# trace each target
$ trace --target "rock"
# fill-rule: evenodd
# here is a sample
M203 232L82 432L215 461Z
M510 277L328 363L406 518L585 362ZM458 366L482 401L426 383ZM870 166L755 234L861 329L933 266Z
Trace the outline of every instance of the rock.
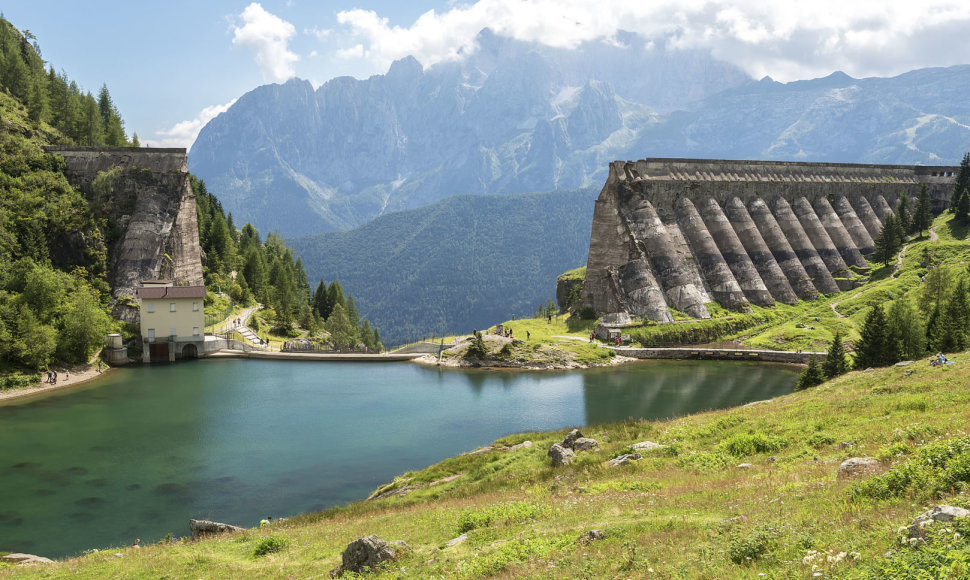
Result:
M329 573L332 578L341 576L346 572L361 573L365 567L373 568L386 561L394 559L396 555L395 548L374 534L352 541L342 553L342 563Z
M842 479L851 478L868 473L873 473L879 469L880 463L878 459L866 457L867 458L854 457L843 462L840 466L838 472L838 478Z
M648 441L642 441L632 445L631 448L638 451L648 451L665 448L666 446L654 442Z
M31 554L19 553L12 553L0 556L0 562L19 565L25 565L43 563L53 563L52 559Z
M577 429L573 429L563 440L560 444L564 447L570 449L574 449L574 444L577 439L584 438L584 435Z
M748 518L742 514L738 516L732 517L724 519L721 523L725 526L730 526L739 523L747 522Z
M954 506L946 505L939 505L932 508L916 518L908 530L908 534L910 538L923 537L923 529L934 522L949 522L956 518L966 517L970 514L970 510Z
M228 524L203 520L190 519L189 522L190 535L192 539L197 539L204 536L230 532L241 531L245 528Z
M550 457L554 466L565 466L572 462L575 456L574 452L570 449L558 443L551 446L547 453L548 457Z
M903 361L895 363L894 367L895 366L901 367L910 365L914 363L914 361L910 360L906 360L908 361Z
M467 533L465 533L449 541L444 545L447 547L452 547L456 545L460 544L464 542L468 539Z
M610 460L608 463L611 466L617 466L626 465L633 461L637 461L642 459L642 455L638 453L634 453L630 454L625 454Z
M607 326L623 326L632 325L634 321L630 314L627 312L615 312L603 314L600 320L600 324Z
M452 482L460 477L465 473L457 473L431 482L427 485L430 486L428 487L437 485Z
M573 450L578 452L579 451L591 451L589 450L599 449L599 443L594 439L590 438L580 437L573 442Z
M741 463L736 466L737 469L750 469L754 467L753 464L749 463Z
M516 451L520 449L525 449L530 448L534 445L532 441L527 440L515 445L509 447L509 451Z
M607 535L604 531L595 529L583 533L577 540L580 543L584 544L588 544L594 541L605 539Z

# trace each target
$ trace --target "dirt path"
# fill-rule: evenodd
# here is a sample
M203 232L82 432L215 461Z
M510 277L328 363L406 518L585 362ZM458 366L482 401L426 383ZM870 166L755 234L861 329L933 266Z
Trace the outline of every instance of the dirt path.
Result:
M929 231L929 241L936 241L940 238L939 237L935 230L937 228L934 226L929 228L928 233Z

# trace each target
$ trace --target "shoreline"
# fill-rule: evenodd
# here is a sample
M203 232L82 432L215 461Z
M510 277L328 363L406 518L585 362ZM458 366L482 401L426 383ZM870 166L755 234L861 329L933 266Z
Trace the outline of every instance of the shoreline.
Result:
M113 367L105 366L102 372L98 372L96 365L86 364L62 370L57 368L58 376L58 384L48 384L43 382L46 378L46 371L41 373L39 381L37 385L25 388L0 390L0 405L34 396L72 388L89 382L93 380L104 376L111 371Z

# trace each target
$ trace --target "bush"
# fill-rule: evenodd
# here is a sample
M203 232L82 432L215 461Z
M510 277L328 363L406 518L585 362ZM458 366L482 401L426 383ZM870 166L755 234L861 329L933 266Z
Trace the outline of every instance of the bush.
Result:
M718 445L718 449L736 457L742 457L762 453L776 452L787 445L787 441L779 437L766 435L760 432L753 433L744 433L735 435Z
M37 380L34 375L18 374L13 374L0 378L0 390L10 389L25 388L32 385Z
M854 484L850 490L850 497L857 499L867 498L884 499L909 495L918 501L934 499L959 488L965 488L970 482L970 436L931 443L918 450L908 462L892 469L886 473Z
M259 557L282 551L289 543L288 539L271 536L263 539L258 543L253 552L254 557Z
M756 528L744 537L736 538L731 541L727 551L729 559L736 564L745 564L757 560L775 548L777 544L771 531L766 529Z
M826 434L816 432L807 439L807 444L812 447L818 449L824 446L833 444L836 440L834 438Z
M532 520L542 515L542 508L525 502L513 502L509 504L490 506L480 510L467 511L460 514L458 520L458 534L462 534L472 530L489 526L494 521L503 521L507 524Z

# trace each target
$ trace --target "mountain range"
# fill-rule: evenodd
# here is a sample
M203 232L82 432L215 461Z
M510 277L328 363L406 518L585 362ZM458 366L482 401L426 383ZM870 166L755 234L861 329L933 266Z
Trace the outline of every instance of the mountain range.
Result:
M251 222L264 232L277 231L293 243L312 278L339 279L391 344L426 334L463 330L532 311L554 293L555 274L585 263L593 201L612 160L669 157L956 165L970 146L970 66L921 69L890 78L853 78L839 71L823 78L782 83L766 78L756 81L736 67L704 53L647 45L634 34L622 34L611 43L587 43L569 51L513 40L484 31L477 37L477 49L457 60L426 67L410 57L395 62L386 73L365 79L335 78L314 89L310 82L296 79L253 89L203 128L189 155L189 169L205 181L238 223Z

